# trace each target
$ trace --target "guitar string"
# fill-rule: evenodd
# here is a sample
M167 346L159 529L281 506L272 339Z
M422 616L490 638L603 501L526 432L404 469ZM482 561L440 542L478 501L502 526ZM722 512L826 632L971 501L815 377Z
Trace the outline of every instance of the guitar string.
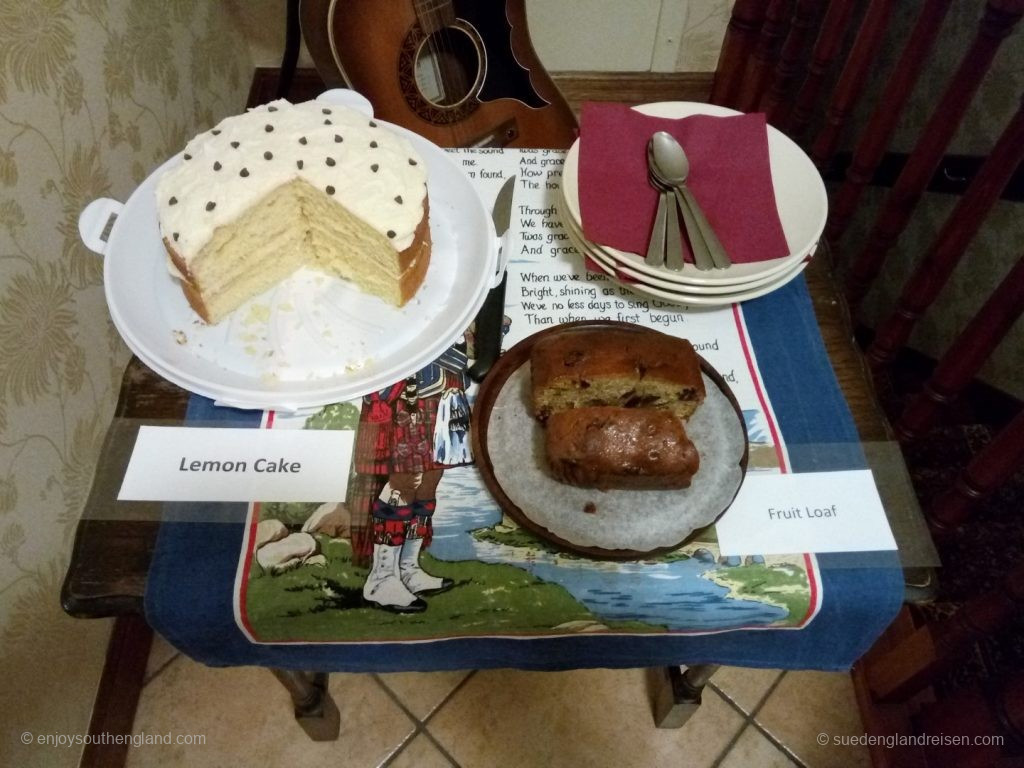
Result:
M434 30L437 25L437 19L433 17L436 12L436 4L430 0L423 2L417 2L416 15L425 36L425 47L429 57L434 79L433 87L438 95L439 100L443 103L444 95L444 83L441 69L440 56L434 33L427 30ZM422 87L417 82L417 87L422 91ZM428 98L428 103L432 100Z
M451 0L427 0L426 4L418 4L420 9L429 19L428 29L435 30L427 36L426 45L431 55L434 74L440 89L440 101L443 108L451 108L449 101L453 99L453 92L460 97L468 96L466 78L452 41L451 27L444 11L449 9L452 22L456 20L455 13ZM447 126L454 146L463 146L467 137L463 133L459 121L453 121Z
M415 15L425 37L424 46L427 51L435 81L435 89L440 80L440 70L432 36L428 31L434 27L432 16L434 10L434 6L431 0L415 2ZM422 94L423 89L416 77L417 85ZM419 57L414 62L414 68L418 63Z
M467 99L471 96L470 89L475 83L476 71L468 72L463 65L463 61L454 54L454 46L451 45L451 40L455 34L465 35L461 32L451 32L455 27L445 27L445 34L448 39L449 46L453 51L452 57L455 70L455 85L456 93L460 100ZM459 146L466 146L470 137L468 132L460 129L461 121L457 121L455 134ZM456 21L454 5L451 11L453 21Z
M428 49L434 76L434 80L433 87L440 103L443 105L445 98L445 85L440 51L437 45L437 38L433 31L427 34L426 43ZM428 29L433 30L437 30L437 19L431 19ZM432 8L428 13L432 14L436 12Z
M444 104L450 108L457 97L463 94L464 82L460 82L461 67L453 45L451 28L448 22L454 20L454 8L451 1L444 3L445 9L439 5L437 10L439 26L437 38L439 42L439 54L441 58L441 65L442 87L445 91ZM463 146L465 137L461 135L459 120L450 124L454 142L458 146ZM443 10L449 10L450 14L445 14Z

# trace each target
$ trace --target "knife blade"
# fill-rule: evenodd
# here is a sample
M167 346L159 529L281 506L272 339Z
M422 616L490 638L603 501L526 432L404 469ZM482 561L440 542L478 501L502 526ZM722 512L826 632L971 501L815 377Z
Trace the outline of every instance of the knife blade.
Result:
M507 276L506 269L499 284L489 291L475 319L474 334L476 359L468 371L470 378L477 382L481 381L500 356ZM512 202L516 176L512 176L506 180L497 195L492 211L492 218L498 238L502 239L510 225ZM502 255L499 249L499 263Z

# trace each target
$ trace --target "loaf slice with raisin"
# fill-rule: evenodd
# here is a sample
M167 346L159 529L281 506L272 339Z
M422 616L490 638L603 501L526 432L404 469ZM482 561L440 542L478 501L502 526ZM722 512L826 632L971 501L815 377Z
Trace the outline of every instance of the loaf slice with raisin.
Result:
M553 412L567 409L594 406L664 409L685 421L706 397L698 356L689 341L657 332L607 328L588 328L557 333L538 340L531 350L531 377L533 414L539 420L545 423Z
M601 489L676 489L688 487L699 466L698 452L686 434L682 422L668 410L599 406L574 408L552 412L547 422L545 433L545 446L549 469L556 480L573 485Z

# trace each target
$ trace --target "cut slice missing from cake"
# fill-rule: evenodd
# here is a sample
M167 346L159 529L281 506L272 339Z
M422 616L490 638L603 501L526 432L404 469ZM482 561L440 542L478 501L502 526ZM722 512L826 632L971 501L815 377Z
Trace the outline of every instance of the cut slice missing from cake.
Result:
M687 419L705 398L705 390L698 357L689 341L653 331L647 332L603 328L580 330L569 330L538 340L531 351L533 413L542 423L554 412L565 409L591 406L666 409L682 420Z
M355 110L314 101L294 105L280 100L228 119L187 143L182 162L161 176L157 189L160 228L172 268L193 308L205 321L216 324L245 301L269 289L301 267L309 266L353 282L363 291L399 307L415 295L427 272L431 252L425 163L407 140Z

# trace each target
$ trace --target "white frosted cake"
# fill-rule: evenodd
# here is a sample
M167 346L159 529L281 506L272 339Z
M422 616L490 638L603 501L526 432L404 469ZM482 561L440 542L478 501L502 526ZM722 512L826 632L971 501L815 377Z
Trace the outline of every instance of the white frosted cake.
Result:
M215 324L248 299L267 290L304 265L341 277L391 304L401 306L415 294L426 273L431 253L425 163L407 140L353 109L313 101L295 104L279 100L225 120L186 144L182 162L160 177L157 188L160 231L175 273L192 307L205 321Z

